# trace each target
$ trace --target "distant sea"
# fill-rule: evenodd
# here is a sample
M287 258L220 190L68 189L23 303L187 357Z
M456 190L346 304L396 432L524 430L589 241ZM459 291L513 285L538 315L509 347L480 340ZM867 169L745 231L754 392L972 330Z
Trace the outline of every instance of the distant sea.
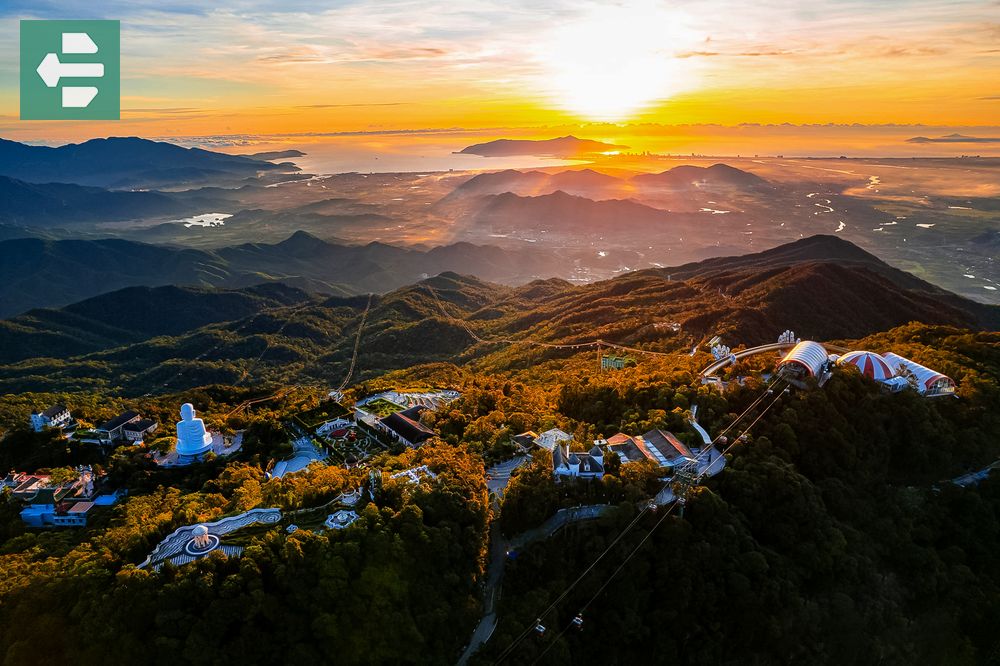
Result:
M307 155L277 161L292 161L306 173L329 174L352 172L371 173L415 172L521 169L574 165L579 161L534 156L488 157L456 153L467 146L494 138L414 135L367 135L335 137L283 137L278 141L265 141L242 147L229 146L213 148L229 153L250 153L296 149Z
M956 157L962 155L1000 156L1000 127L887 126L841 125L645 125L605 125L571 126L544 128L499 128L357 133L351 134L260 135L164 138L185 145L193 145L234 154L296 149L308 154L293 160L307 173L325 174L349 172L406 172L521 169L570 165L578 162L533 156L488 157L454 154L470 145L500 138L542 139L570 135L630 146L631 150L683 156L751 157L758 156L867 157ZM931 142L912 141L916 137L931 137Z

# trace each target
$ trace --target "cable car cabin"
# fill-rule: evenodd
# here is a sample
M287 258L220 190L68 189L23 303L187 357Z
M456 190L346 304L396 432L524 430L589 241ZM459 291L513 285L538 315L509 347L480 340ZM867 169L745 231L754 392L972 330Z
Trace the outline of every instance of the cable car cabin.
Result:
M534 629L536 633L539 637L544 636L546 630L546 626L542 625L539 618L536 622L536 625Z
M806 388L806 379L813 378L822 384L828 373L829 360L826 349L819 343L812 341L800 341L778 362L777 371L780 377L798 388Z

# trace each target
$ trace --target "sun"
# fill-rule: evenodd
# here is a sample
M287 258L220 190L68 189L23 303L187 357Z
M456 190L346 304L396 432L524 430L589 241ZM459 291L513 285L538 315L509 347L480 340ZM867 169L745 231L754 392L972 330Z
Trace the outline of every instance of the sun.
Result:
M591 8L578 18L554 29L543 38L535 50L542 69L540 84L554 104L588 120L613 122L626 119L659 101L691 88L695 83L694 59L683 57L684 53L693 50L704 38L686 25L685 17L678 12L647 2Z

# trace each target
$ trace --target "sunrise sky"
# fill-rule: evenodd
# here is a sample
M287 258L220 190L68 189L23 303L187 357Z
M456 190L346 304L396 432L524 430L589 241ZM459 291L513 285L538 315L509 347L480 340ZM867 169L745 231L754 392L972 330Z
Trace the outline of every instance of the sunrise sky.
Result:
M1000 3L994 1L886 0L882 2L745 0L583 2L579 0L360 0L352 2L232 1L213 9L196 0L165 0L161 2L5 0L0 7L0 137L28 140L76 139L107 135L184 136L310 132L368 132L392 129L531 127L589 122L685 124L798 123L924 124L943 126L995 125L1000 114ZM106 18L122 20L122 121L118 123L47 123L18 121L18 20L25 18Z

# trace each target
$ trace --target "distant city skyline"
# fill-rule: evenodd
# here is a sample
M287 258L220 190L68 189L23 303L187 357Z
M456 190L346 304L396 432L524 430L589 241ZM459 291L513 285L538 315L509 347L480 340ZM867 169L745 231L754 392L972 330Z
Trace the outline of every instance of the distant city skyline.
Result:
M186 0L151 2L30 2L15 0L0 10L0 136L20 140L73 139L112 135L187 136L434 129L569 126L592 123L684 125L759 123L922 124L945 127L995 125L1000 105L1000 7L994 2L897 1L878 4L824 1L805 6L792 2L656 2L638 0L610 3L547 0L543 2L362 0L319 7L314 3L231 2L222 10ZM29 18L108 18L122 21L122 121L85 123L31 122L18 120L18 20Z

